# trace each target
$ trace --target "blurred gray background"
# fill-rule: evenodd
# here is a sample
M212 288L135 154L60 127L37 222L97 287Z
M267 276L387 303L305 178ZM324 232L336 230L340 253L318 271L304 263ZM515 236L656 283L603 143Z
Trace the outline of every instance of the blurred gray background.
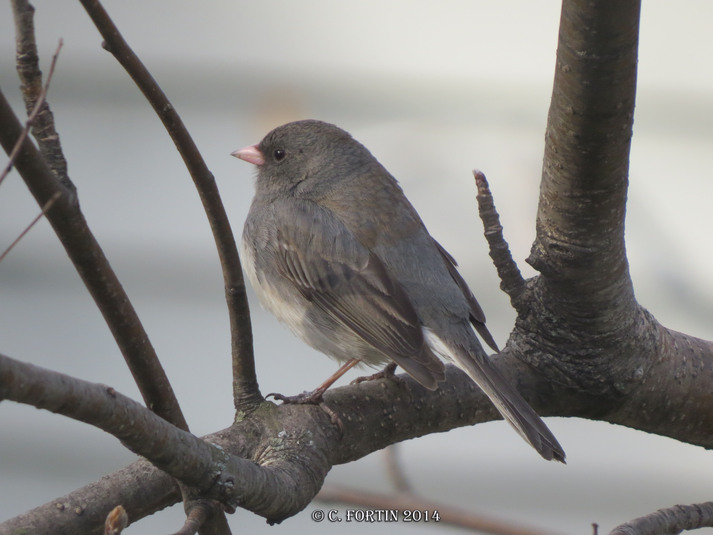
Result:
M253 193L251 166L228 156L233 149L256 142L273 126L297 118L313 117L340 124L370 149L400 182L435 237L459 260L464 274L487 313L491 330L503 344L515 319L489 260L477 214L471 168L487 174L513 255L526 275L534 274L524 262L532 243L547 110L553 74L560 4L556 1L364 0L359 2L277 1L106 0L105 7L178 109L215 175L238 236ZM174 147L148 105L114 59L100 47L101 38L76 0L36 0L36 24L44 72L60 37L65 40L49 97L84 213L140 314L173 384L193 432L203 434L228 426L232 419L228 328L218 260L198 197ZM643 5L638 96L632 152L627 235L629 257L638 299L667 326L704 338L713 339L713 254L710 247L713 152L713 32L713 3L706 0L651 1ZM502 421L409 441L400 450L415 489L439 501L564 533L590 533L593 521L605 532L619 523L662 507L713 499L713 458L704 449L602 423L557 418L547 420L569 454L567 467L541 461ZM105 325L46 222L40 223L0 265L0 350L9 356L111 386L139 400L138 393ZM134 460L114 438L88 426L5 401L0 407L0 520L64 494ZM261 309L250 293L260 385L265 392L296 393L315 386L336 368L333 362L303 345ZM0 188L0 249L4 249L39 211L18 176L13 173ZM0 3L0 85L19 113L23 108L14 71L14 34L9 2ZM380 453L332 471L327 481L385 492L389 489ZM241 510L229 518L237 532L327 532L336 526L311 522L309 511L272 528L253 514ZM175 507L125 531L131 535L176 531L183 509ZM357 533L385 528L341 523L339 529ZM407 524L387 525L395 534L414 528ZM421 533L436 533L437 524L423 524Z

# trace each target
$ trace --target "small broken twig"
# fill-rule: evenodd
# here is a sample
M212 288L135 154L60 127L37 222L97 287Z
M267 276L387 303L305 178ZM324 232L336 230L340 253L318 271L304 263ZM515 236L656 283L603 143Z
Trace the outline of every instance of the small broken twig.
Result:
M28 225L18 236L5 250L0 256L0 263L4 259L15 246L47 212L51 207L57 200L61 196L61 192L56 192L52 198L43 206L41 211Z
M475 169L473 173L478 191L477 198L479 214L484 227L484 234L489 246L489 254L493 261L501 281L500 287L509 297L514 308L519 312L520 298L525 290L526 284L517 265L513 259L508 245L503 236L503 228L500 223L499 216L495 208L492 194L485 176L481 171Z

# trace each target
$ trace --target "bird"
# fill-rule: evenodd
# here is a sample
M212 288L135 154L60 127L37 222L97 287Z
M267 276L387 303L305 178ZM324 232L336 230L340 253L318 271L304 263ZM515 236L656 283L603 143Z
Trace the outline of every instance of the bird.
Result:
M319 120L305 119L277 126L260 141L230 154L256 166L255 193L244 225L241 247L244 270L262 304L307 344L343 364L337 372L313 392L291 397L273 395L287 403L319 403L325 390L351 367L359 363L374 367L386 365L383 375L392 375L397 365L424 388L434 391L445 378L444 359L464 371L489 398L503 417L544 459L565 462L565 451L540 417L494 365L478 340L476 333L497 352L497 345L486 327L484 312L457 268L456 260L432 237L395 178L378 161L367 148L340 127Z

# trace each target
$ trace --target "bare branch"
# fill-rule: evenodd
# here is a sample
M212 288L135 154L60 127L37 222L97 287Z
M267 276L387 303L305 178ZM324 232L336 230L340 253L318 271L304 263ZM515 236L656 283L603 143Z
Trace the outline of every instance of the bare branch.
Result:
M631 380L652 348L643 346L642 341L650 343L657 324L636 302L626 256L624 236L629 154L635 97L640 0L623 0L605 6L583 0L563 0L555 77L548 119L535 240L528 262L542 274L529 287L529 308L518 317L519 337L511 336L510 341L520 353L533 355L530 364L538 366L556 381L597 397L599 415L619 404L625 395L621 390L627 380ZM532 343L541 357L534 358Z
M690 505L677 505L670 508L662 509L619 526L612 530L609 535L674 535L689 530L699 529L705 527L713 527L713 501Z
M52 206L60 196L60 192L57 192L42 208L40 212L17 237L5 250L0 256L0 263L9 253L21 240L31 229L46 213Z
M223 532L230 534L230 530L228 526L221 506L218 502L210 500L198 500L194 501L188 501L186 508L188 512L185 522L181 529L172 535L193 535L200 531L201 535L211 535ZM212 523L208 521L212 518L216 518L218 515L222 523L218 526L211 526ZM216 528L222 530L217 532Z
M627 0L603 6L580 0L564 0L557 73L549 124L536 242L529 261L542 273L514 292L531 306L521 308L509 346L494 362L542 414L573 415L616 422L713 448L710 386L713 382L713 344L663 328L636 303L626 261L623 234L627 163L636 70L636 48L639 2ZM330 391L325 400L345 423L343 439L318 408L261 404L253 411L242 414L232 427L202 440L179 431L103 388L89 389L90 403L83 410L61 397L63 413L87 411L86 421L117 435L134 450L153 459L156 465L196 488L205 497L252 510L276 523L300 510L312 499L331 465L349 462L397 441L497 418L493 405L463 375L449 367L446 380L436 392L426 392L407 377L398 382L377 381ZM133 521L180 498L169 477L153 467L137 463L144 470L131 479L110 475L101 482L113 492L111 504L124 503ZM7 373L23 375L19 382L0 374L0 398L6 387L37 402L37 394L60 378L35 377L35 370L10 362ZM46 515L38 532L48 532L57 526L78 526L77 519L57 511L60 500L0 526L0 534L15 533L26 519ZM82 514L82 529L101 529L106 510L98 522L81 498L98 495L84 488L66 498L70 509ZM135 410L136 431L115 412ZM92 407L93 403L107 413L100 426ZM240 403L239 368L236 362L236 406ZM139 434L151 426L150 444ZM146 487L156 493L137 497ZM0 132L7 128L0 112ZM132 496L115 499L121 490ZM39 389L30 396L23 388ZM25 141L23 151L35 148ZM387 502L379 496L379 509ZM29 170L37 163L29 158ZM49 403L42 395L39 403Z
M74 190L61 184L31 142L26 139L15 157L15 166L40 206L44 206L53 198L60 194L46 216L106 321L131 371L148 406L165 419L184 428L188 428L170 384L144 329L129 299L90 230L80 210ZM4 96L0 91L0 143L9 154L21 135L22 127Z
M67 165L60 143L60 139L55 127L53 115L47 102L43 95L42 73L39 67L39 57L35 37L33 17L34 9L27 0L12 0L13 13L16 31L16 67L21 83L21 88L27 112L31 115L35 107L39 107L36 119L33 123L32 132L38 143L41 155L62 185L73 192L75 188L67 174ZM55 61L54 58L50 68L49 80L53 72Z
M210 515L210 509L207 504L201 504L193 507L188 514L185 522L181 529L173 534L175 535L195 535Z
M182 462L187 464L187 458L196 456L190 454L190 443L204 460L196 460L199 464L209 462L210 453L206 449L200 450L200 441L188 433L172 425L138 403L120 394L110 387L84 381L30 364L21 362L0 354L0 398L27 404L75 419L95 426L115 436L129 449L161 466L161 457L167 453L187 455ZM172 445L179 441L187 441L172 452ZM193 463L193 468L199 467Z
M102 478L70 493L15 517L0 524L0 531L2 535L59 533L91 535L102 535L107 516L117 502L122 504L132 523L180 501L180 495L173 478L156 468L147 461L142 459L108 476Z
M28 116L20 136L10 152L7 165L0 174L0 185L13 167L16 156L29 133L31 127L34 123L43 107L55 69L63 42L61 38L51 62L50 67L46 81ZM5 250L0 256L0 263L14 247L46 213L60 196L61 192L57 192L43 205L41 211L9 246Z
M525 290L525 282L517 265L513 259L508 245L504 238L498 214L495 208L493 198L484 173L474 169L473 173L478 191L477 198L479 214L484 226L484 234L489 245L489 252L501 280L501 289L510 297L511 303L517 311L524 306L520 298Z
M90 407L106 405L110 408L132 404L117 393L108 399L107 387L92 384L87 388L93 396L86 405L81 419L113 434L132 450L156 462L157 466L196 490L205 499L215 499L224 504L231 502L265 517L271 522L279 522L305 508L318 492L327 473L333 465L350 462L397 442L431 433L499 418L497 411L481 390L472 387L468 376L452 366L447 366L446 380L436 392L427 391L407 376L399 374L399 381L374 381L338 388L326 394L326 401L346 423L343 436L319 407L265 403L230 427L201 440L175 429L148 412L133 419L134 427L130 429L123 425L119 414L111 411L102 425L94 420L99 415ZM44 527L60 525L70 533L68 526L82 526L83 530L101 529L108 510L117 503L123 504L133 523L161 507L180 501L180 494L165 474L142 464L140 469L110 475L84 489L80 489L60 500L72 504L81 503L91 496L108 494L101 516L87 510L84 520L60 514L51 503L0 525L0 535L9 535L32 521ZM28 371L19 383L32 387L50 381L42 378L30 379L36 367L21 363L12 365ZM219 447L228 460L219 458L222 465L211 465L211 456L217 453L208 443ZM142 444L141 429L150 429L152 444ZM11 382L0 370L0 389ZM82 409L61 408L72 418ZM525 371L520 384L536 376ZM69 384L84 383L72 378L61 378ZM497 359L502 370L509 365L505 359ZM221 484L232 475L232 484ZM37 396L28 396L33 404Z
M0 185L13 167L16 155L29 133L31 127L37 118L45 103L47 94L55 69L59 54L64 42L60 39L58 46L53 56L48 75L45 83L28 116L21 134L9 155L8 162L0 175Z
M257 469L255 465L242 459L233 459L221 449L206 443L191 434L176 427L129 398L104 385L91 383L0 355L0 398L28 404L90 424L115 436L131 451L148 459L155 465L190 486L206 491L217 485L218 495L228 508L237 506L236 496L228 497L233 491L222 487L235 488L235 479ZM226 470L233 473L221 475Z
M126 42L98 0L80 0L105 41L103 46L112 53L129 74L155 110L175 144L194 182L210 224L217 247L223 272L226 296L230 318L233 372L233 390L236 409L241 410L249 409L263 400L259 390L255 370L249 310L241 266L234 237L214 179L176 110L148 71Z
M635 96L640 0L623 0L606 7L583 0L564 0L562 7L555 77L546 133L545 151L537 219L537 236L529 261L550 283L561 283L549 290L553 292L568 292L569 298L590 307L600 303L610 307L614 305L624 314L630 314L633 292L624 246L624 221ZM620 323L613 317L610 324Z
M579 0L564 0L560 24L556 73L548 121L535 243L529 261L541 274L527 283L525 293L526 307L520 312L506 349L524 365L539 370L544 380L525 396L540 408L549 404L554 413L584 415L708 447L713 446L713 398L709 395L713 376L713 344L666 328L636 301L626 255L624 229L628 181L628 167L635 97L640 0L625 0L605 5ZM505 371L517 383L522 365Z
M232 473L240 475L233 483L246 500L239 505L276 522L297 513L307 505L320 488L322 479L333 465L350 462L393 443L428 434L499 418L496 411L481 390L470 387L468 376L448 365L446 380L436 392L426 391L407 376L399 375L399 381L378 380L335 389L327 393L326 402L338 413L345 424L343 437L319 407L265 404L227 429L203 439L222 448L226 454L252 460L257 466L248 461L247 470L239 469ZM145 466L128 478L121 474L107 476L88 489L81 489L58 501L74 504L105 492L112 495L101 503L123 503L133 522L181 497L164 474ZM78 525L79 519L54 511L53 503L0 525L0 535L8 535L39 517L50 518L41 526ZM519 360L506 350L495 362L501 371L516 370L519 389L526 395L538 390L542 379L537 371L527 366L518 367ZM151 458L161 453L176 459L190 459L200 453L191 452L190 444L195 438L187 434L185 450L145 452ZM81 529L88 530L93 518L88 510ZM563 397L569 401L567 390L557 390L553 398ZM194 481L185 481L202 491L206 490ZM159 437L163 447L173 441ZM213 487L202 495L208 498L212 497ZM105 510L98 520L100 528L106 515ZM0 385L6 385L7 379L0 374ZM99 387L101 396L106 396L106 387Z
M173 535L192 535L196 533L200 535L231 535L231 531L227 521L223 505L215 499L204 498L202 493L198 490L180 483L181 496L186 514L186 519L181 529Z
M232 436L210 443L174 426L139 404L104 385L94 384L0 355L0 398L28 404L90 424L115 436L131 451L146 458L157 467L193 489L204 498L220 502L229 513L239 506L262 514L272 522L278 522L304 508L317 492L330 466L322 444L317 448L304 438L305 431L287 419L280 421L281 430L272 429L271 420L257 422L272 438L281 433L280 438L297 457L279 448L258 447L259 452L245 450L247 440L249 448L254 448L255 429L243 436L240 429L231 429ZM129 510L126 501L122 501L133 521L141 518ZM336 431L328 434L330 442L338 440ZM319 410L315 407L302 408L303 414ZM276 409L272 403L263 403L268 412ZM330 427L323 419L317 425ZM256 462L249 460L250 455L257 455ZM103 526L105 516L98 518Z
M113 54L130 75L155 110L174 142L192 177L207 216L217 247L222 268L230 323L234 404L237 410L251 409L264 400L259 391L255 369L249 309L240 262L234 237L213 176L175 109L143 64L128 45L98 0L83 1L83 5L105 40L104 47ZM213 515L202 532L230 533L224 515Z

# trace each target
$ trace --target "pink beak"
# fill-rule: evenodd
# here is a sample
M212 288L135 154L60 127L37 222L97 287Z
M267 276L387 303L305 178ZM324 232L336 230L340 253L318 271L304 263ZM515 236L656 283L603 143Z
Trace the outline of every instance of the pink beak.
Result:
M257 145L252 145L237 150L232 152L231 155L245 161L253 164L257 166L263 165L265 162L264 154L259 150Z

